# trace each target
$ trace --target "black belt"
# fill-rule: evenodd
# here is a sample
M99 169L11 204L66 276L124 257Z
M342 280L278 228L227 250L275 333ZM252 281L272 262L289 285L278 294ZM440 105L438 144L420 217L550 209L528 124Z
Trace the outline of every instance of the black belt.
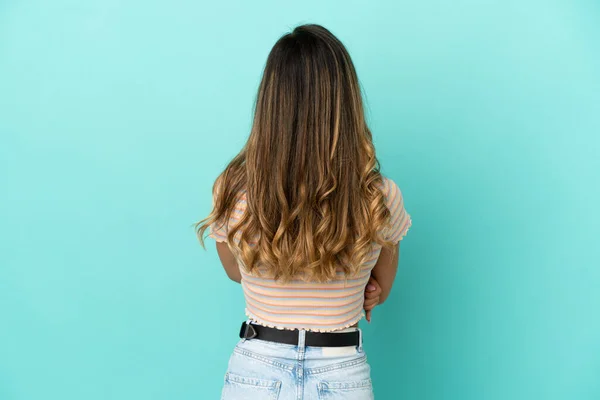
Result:
M248 324L244 322L241 327L239 336L243 339L256 339L293 345L298 345L299 339L299 330L284 330L253 324ZM359 346L361 338L359 330L351 332L333 333L324 333L307 331L305 338L305 345L313 347L332 347Z

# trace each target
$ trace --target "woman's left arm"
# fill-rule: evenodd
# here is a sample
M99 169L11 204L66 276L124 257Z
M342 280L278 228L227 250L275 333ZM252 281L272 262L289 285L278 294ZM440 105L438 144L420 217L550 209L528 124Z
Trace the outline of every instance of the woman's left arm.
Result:
M227 242L223 242L217 241L216 246L218 255L228 277L233 281L239 283L241 282L241 275L240 271L239 266L235 257L229 248Z
M363 305L363 307L366 312L366 320L371 323L372 311L380 302L380 297L382 293L382 289L376 279L371 275L371 276L365 289L365 299Z

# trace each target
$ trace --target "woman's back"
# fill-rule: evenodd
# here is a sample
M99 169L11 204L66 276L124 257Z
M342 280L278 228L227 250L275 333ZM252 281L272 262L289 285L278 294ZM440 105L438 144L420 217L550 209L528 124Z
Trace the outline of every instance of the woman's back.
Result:
M334 331L352 326L364 316L363 310L364 292L372 270L379 257L382 247L374 244L367 260L361 266L356 276L347 277L343 270L338 270L335 279L327 282L308 282L298 277L282 284L271 278L248 273L241 267L241 282L246 302L246 314L252 320L266 326L291 329L304 329L314 331ZM405 235L411 225L411 219L404 206L401 192L395 182L388 178L384 178L381 188L391 215L390 227L384 236L391 241L397 242ZM240 195L235 208L227 224L212 224L210 236L219 242L226 242L229 228L238 224L247 208L247 192L243 191ZM242 235L239 230L236 237Z

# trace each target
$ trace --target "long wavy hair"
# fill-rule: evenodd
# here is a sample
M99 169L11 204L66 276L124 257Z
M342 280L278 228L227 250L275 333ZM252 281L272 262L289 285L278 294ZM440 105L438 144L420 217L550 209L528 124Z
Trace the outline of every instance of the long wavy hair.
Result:
M335 278L340 270L348 277L358 273L362 264L370 258L374 244L391 247L382 234L382 228L388 225L390 216L382 191L382 181L371 133L366 123L358 78L353 64L345 46L330 32L320 25L302 25L280 38L273 47L268 57L256 99L253 125L247 143L219 176L213 185L214 207L209 216L195 225L200 242L204 245L204 234L211 224L227 224L242 193L246 194L247 206L239 222L228 229L228 244L248 274L266 275L283 282L300 277L304 280L324 282Z

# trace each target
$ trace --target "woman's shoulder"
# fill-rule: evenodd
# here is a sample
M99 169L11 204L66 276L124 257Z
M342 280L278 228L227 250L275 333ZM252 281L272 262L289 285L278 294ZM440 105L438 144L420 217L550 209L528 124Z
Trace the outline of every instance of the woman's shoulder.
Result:
M229 187L225 186L224 187L223 178L221 174L215 181L213 185L213 196L215 197L219 195L220 193L228 188ZM236 194L235 192L235 197L238 203L242 202L244 204L247 198L247 190L248 189L244 188L240 190L238 190Z
M382 179L381 181L380 188L385 197L387 201L393 201L396 196L401 195L401 191L395 181L388 177L381 174Z

